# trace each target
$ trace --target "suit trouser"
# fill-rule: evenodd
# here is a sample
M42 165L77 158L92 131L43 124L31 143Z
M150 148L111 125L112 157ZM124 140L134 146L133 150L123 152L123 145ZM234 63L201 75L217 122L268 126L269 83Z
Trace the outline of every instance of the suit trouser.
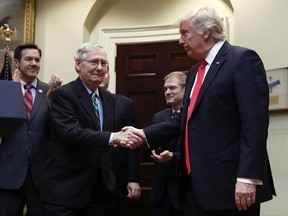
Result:
M166 187L165 187L163 195L161 200L157 205L153 205L152 208L152 216L181 216L183 215L183 211L182 209L178 209L174 207L173 202L175 202L175 200L173 200L173 197L170 197L168 189L170 188ZM166 182L165 184L167 184Z
M40 216L44 215L43 212L43 204L40 200L39 195L39 191L37 187L35 185L30 172L30 169L28 169L28 172L24 183L22 187L18 189L14 190L0 189L0 216L22 216L23 214L23 210L26 203L27 207L27 212L29 216Z
M105 216L105 199L103 199L103 182L101 178L101 177L96 180L95 187L93 190L93 194L89 202L86 206L81 207L77 207L60 205L53 203L44 202L45 212L45 216Z
M112 198L105 201L106 203L106 211L105 216L123 216L127 215L127 198L117 197L119 198Z
M260 216L260 204L254 205L250 207L246 210L239 211L236 209L220 211L208 211L204 209L203 208L200 204L195 194L194 188L192 182L191 176L189 176L189 180L187 181L188 187L187 185L186 199L186 203L184 207L184 216ZM214 198L217 199L217 197ZM236 208L236 203L235 206Z

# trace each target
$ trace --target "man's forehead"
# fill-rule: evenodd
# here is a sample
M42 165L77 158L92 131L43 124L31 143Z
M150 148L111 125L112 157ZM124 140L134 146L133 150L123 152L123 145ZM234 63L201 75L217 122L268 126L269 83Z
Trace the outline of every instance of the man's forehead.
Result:
M100 57L104 59L106 59L107 58L105 52L101 49L102 50L98 49L100 50L94 50L88 51L86 52L86 56L93 57Z
M38 50L36 49L23 49L22 52L22 56L28 57L27 56L35 57L35 54L39 59L40 55L40 54Z
M177 80L173 81L169 81L165 82L164 87L168 87L166 88L178 86L178 84L179 84Z

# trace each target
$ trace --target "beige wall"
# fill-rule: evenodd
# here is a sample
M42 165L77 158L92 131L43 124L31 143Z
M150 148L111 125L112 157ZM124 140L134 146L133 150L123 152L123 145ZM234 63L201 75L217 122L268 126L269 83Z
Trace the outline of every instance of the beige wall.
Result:
M263 61L267 70L282 67L288 67L287 49L288 51L287 34L288 29L287 27L288 15L287 11L288 5L288 0L250 0L232 0L235 10L235 42L237 45L246 46L256 50L262 58Z
M87 15L95 0L36 0L36 17L35 38L35 42L43 49L43 57L41 60L41 71L40 78L45 81L49 81L52 72L56 72L63 78L65 83L77 77L77 75L74 69L74 55L77 49L83 42L84 23Z
M52 72L58 72L63 78L65 83L75 79L77 75L74 69L73 55L80 44L87 41L96 42L101 41L101 28L113 28L153 26L158 26L172 24L179 15L199 3L208 3L213 5L222 17L228 17L229 27L229 40L233 44L250 47L256 50L262 58L266 69L287 67L288 63L286 51L288 47L286 40L288 31L287 27L288 14L286 10L288 6L288 0L231 0L231 6L229 0L142 0L37 0L36 19L36 32L35 41L43 50L42 66L40 78L47 82ZM288 216L287 202L288 198L288 170L286 166L288 151L288 113L271 113L268 146L278 196L273 201L262 204L262 216ZM112 71L112 90L114 90L115 75Z
M288 67L287 52L288 48L288 44L286 41L288 31L287 27L288 13L287 15L288 1L286 0L252 0L232 0L235 14L235 44L242 46L246 46L256 50L261 57L267 70L277 68ZM288 199L288 168L286 164L288 163L288 118L287 113L288 112L276 114L271 112L270 121L268 143L268 147L277 193L277 197L270 202L263 204L262 215L273 216L279 215L284 216L288 215L287 201Z

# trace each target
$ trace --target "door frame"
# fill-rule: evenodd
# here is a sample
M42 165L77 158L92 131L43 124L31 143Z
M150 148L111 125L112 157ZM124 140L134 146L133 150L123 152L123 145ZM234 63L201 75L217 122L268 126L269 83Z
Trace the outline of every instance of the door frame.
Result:
M109 90L115 94L116 88L116 80L115 61L117 50L117 45L120 44L146 43L151 42L159 42L170 41L179 39L179 31L178 27L174 26L171 24L166 24L168 25L148 26L129 27L123 28L101 28L100 31L99 44L103 46L107 52L108 60L109 60L110 78Z

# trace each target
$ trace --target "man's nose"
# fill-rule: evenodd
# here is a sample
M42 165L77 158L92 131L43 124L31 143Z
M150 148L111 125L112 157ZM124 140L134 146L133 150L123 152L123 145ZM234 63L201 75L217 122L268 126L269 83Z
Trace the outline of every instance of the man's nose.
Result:
M37 61L34 59L32 59L31 62L32 65L37 64Z

